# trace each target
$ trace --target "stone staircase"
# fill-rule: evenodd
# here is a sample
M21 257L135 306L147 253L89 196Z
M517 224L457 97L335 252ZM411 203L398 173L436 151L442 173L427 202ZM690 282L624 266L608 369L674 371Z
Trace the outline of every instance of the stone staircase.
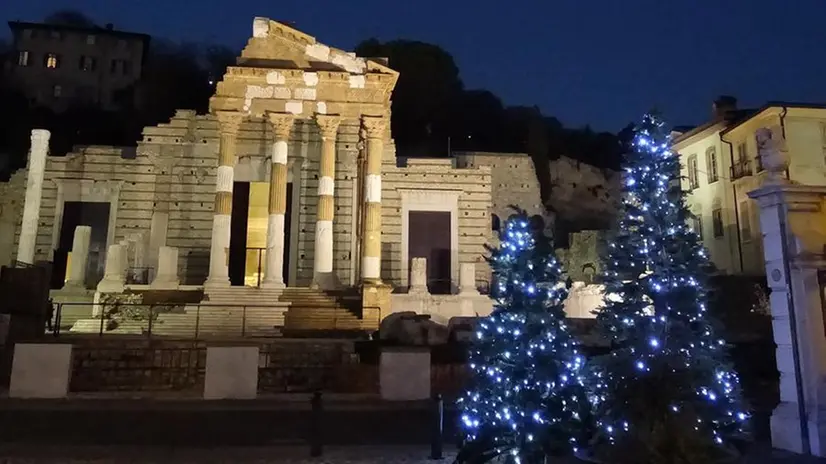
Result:
M361 297L355 291L328 291L306 288L287 288L281 298L282 301L290 303L290 307L285 316L284 333L289 336L317 336L322 333L333 334L372 331L378 329L378 320L361 317Z
M357 334L377 330L379 323L378 312L367 310L362 315L361 296L354 290L334 291L306 288L271 289L247 287L228 287L207 290L201 303L182 303L170 312L161 313L150 325L149 321L124 321L114 329L106 328L106 333L135 334L145 334L151 330L152 335L174 338L212 338L275 337L285 335L293 337L321 337L334 335ZM81 319L73 325L71 332L90 333L100 331L100 319Z

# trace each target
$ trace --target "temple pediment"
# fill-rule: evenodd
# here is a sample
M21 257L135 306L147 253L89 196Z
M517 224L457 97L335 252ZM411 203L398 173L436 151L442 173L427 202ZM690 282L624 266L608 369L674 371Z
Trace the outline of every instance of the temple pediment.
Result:
M309 71L335 71L356 74L374 73L397 74L382 63L362 57L357 57L355 53L343 51L319 42L313 37L284 24L265 18L259 17L254 19L252 36L239 59L239 65L263 66L275 69L297 69Z
M397 73L378 60L358 57L353 53L334 48L319 42L313 37L282 23L259 17L254 19L252 36L243 50L236 66L229 67L211 102L211 111L236 111L253 115L261 115L267 112L284 112L298 115L325 114L339 114L349 118L364 114L378 116L386 114L389 108L390 96L398 77Z

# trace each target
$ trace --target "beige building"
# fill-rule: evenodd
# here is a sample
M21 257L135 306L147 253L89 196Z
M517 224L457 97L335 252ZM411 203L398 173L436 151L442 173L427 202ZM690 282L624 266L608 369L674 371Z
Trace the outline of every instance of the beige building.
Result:
M91 105L108 110L113 110L134 104L135 95L131 88L140 78L149 43L149 35L114 30L109 24L106 28L87 28L50 24L19 22L8 22L12 35L12 44L10 72L32 103L61 112L73 104Z
M764 274L763 248L759 217L754 201L747 194L765 183L766 175L757 153L759 144L775 144L780 150L788 152L790 160L787 176L792 183L816 186L826 184L826 105L818 105L771 102L757 109L736 109L736 100L728 96L715 102L713 119L704 125L677 135L674 141L674 148L681 156L683 187L688 192L687 205L697 217L694 225L701 233L703 241L719 271L730 274Z

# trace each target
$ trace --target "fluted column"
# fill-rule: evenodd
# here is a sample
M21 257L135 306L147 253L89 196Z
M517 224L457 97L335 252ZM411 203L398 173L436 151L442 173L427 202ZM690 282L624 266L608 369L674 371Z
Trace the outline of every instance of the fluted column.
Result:
M261 287L270 288L283 288L285 284L283 274L286 202L287 196L287 176L288 144L290 135L294 122L294 115L281 113L267 113L273 131L274 141L271 158L271 171L268 210L268 226L267 233L265 274Z
M211 242L209 275L204 286L229 286L228 263L232 206L232 194L234 178L234 167L236 160L236 141L239 128L244 117L241 113L226 111L220 111L216 113L219 123L220 141L213 223Z
M31 131L31 146L29 156L26 191L21 230L16 261L34 265L34 259L44 178L46 159L48 153L50 134L49 130L36 129Z
M315 234L314 267L313 285L326 289L330 289L336 286L333 270L334 253L333 248L334 191L335 168L336 158L336 140L338 128L341 122L341 116L316 114L315 118L321 132L322 142L319 172L317 216Z
M383 151L383 143L387 121L384 117L362 117L367 139L366 174L364 187L365 193L366 209L362 249L362 278L364 283L380 283L381 261L381 175Z

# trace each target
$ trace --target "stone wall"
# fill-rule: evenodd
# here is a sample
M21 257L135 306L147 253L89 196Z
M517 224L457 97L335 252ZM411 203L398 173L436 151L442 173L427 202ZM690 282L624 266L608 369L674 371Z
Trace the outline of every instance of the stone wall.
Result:
M601 169L563 156L549 162L550 180L551 185L546 203L550 207L573 228L578 230L610 227L611 221L617 213L621 194L620 176L618 172L607 169Z
M402 223L405 209L416 210L420 204L431 210L452 211L456 218L456 231L458 235L458 246L456 261L452 263L453 282L458 284L459 264L464 263L476 263L476 280L489 280L489 270L484 258L486 253L485 246L491 239L489 208L491 203L491 169L486 166L470 166L458 169L454 159L399 159L401 167L385 166L383 174L382 195L383 218L382 243L383 264L382 278L393 285L406 287L409 275L409 256L406 264L403 259L407 245L404 236Z
M6 266L11 264L16 254L16 238L22 219L22 212L25 199L25 193L27 170L21 169L14 173L8 181L0 183L0 266Z
M484 166L489 167L491 174L491 214L495 214L502 224L513 212L511 204L524 209L531 215L545 215L545 210L542 203L540 185L537 179L536 170L533 162L529 155L520 153L464 152L458 152L453 155L459 168L478 168Z

